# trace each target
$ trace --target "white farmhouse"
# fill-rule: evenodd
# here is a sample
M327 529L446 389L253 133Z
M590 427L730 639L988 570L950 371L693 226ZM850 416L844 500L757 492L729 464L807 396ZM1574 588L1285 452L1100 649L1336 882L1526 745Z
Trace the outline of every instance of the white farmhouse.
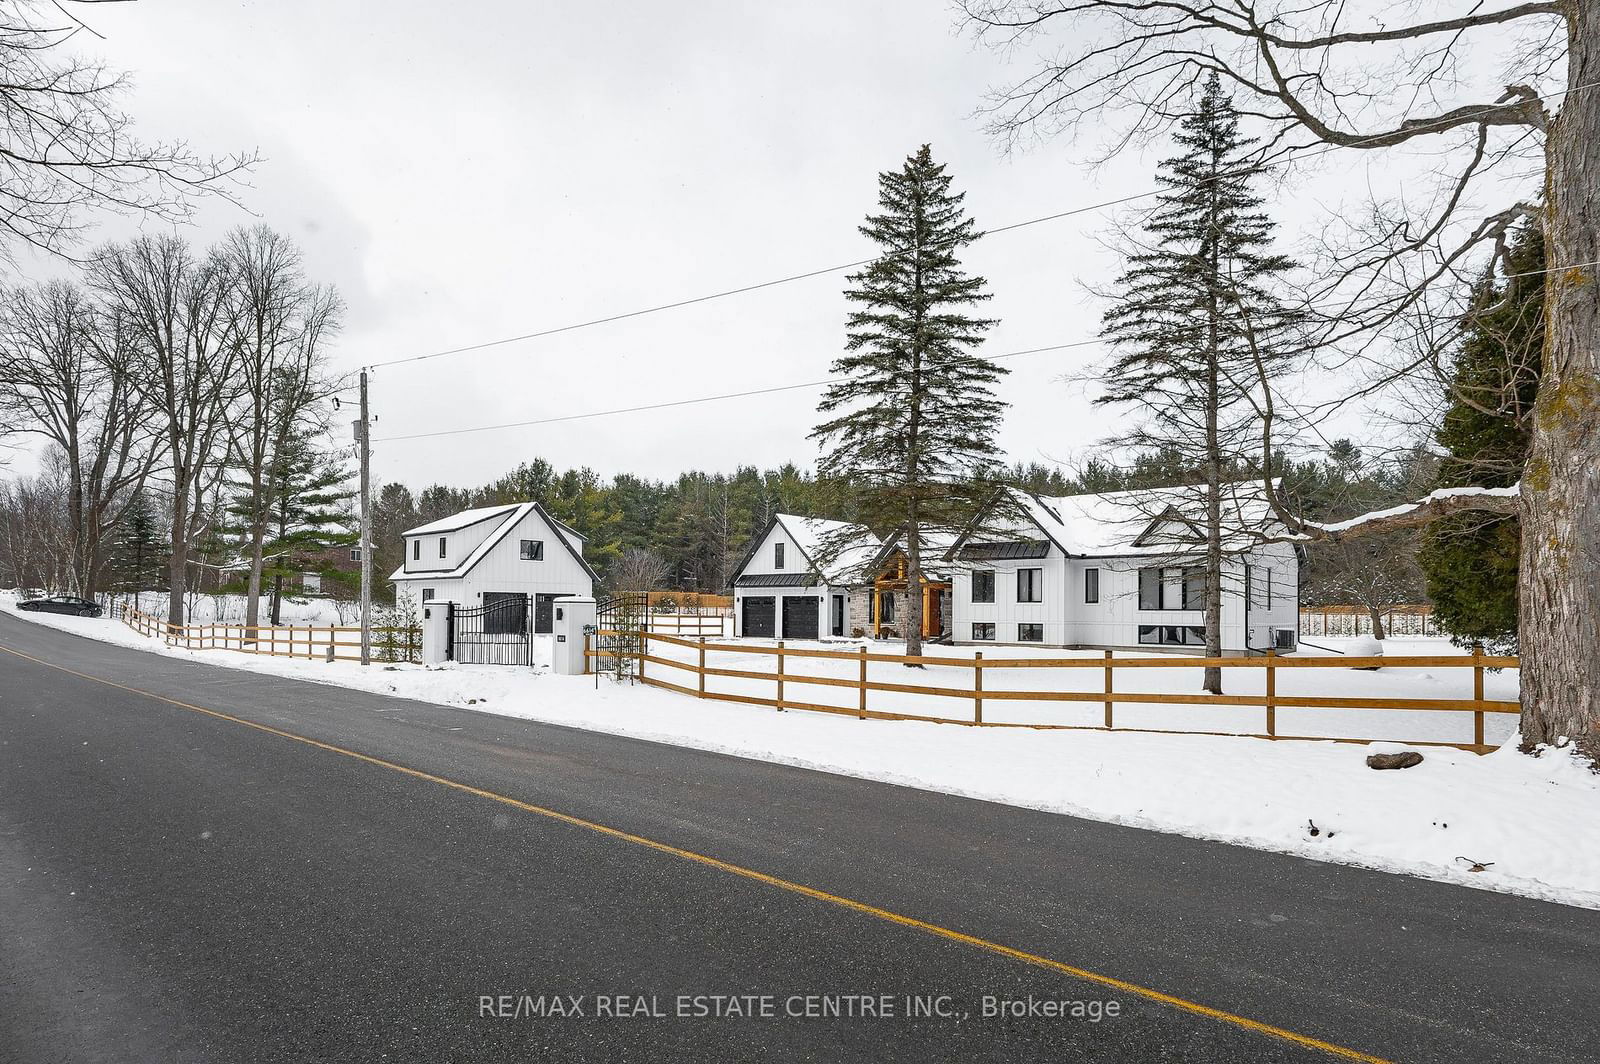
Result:
M1015 491L1001 498L993 512L951 548L953 637L959 643L1031 643L1074 648L1195 649L1204 647L1203 581L1205 488L1192 486L1051 498ZM1222 501L1225 552L1221 636L1225 654L1297 648L1300 553L1292 543L1262 541L1284 532L1257 482L1225 484Z
M847 596L883 544L864 526L835 521L779 514L754 538L752 546L733 574L736 636L806 639L845 634Z
M584 537L550 515L536 502L467 510L405 531L404 564L389 577L395 584L397 602L406 599L415 605L432 600L453 602L464 607L487 606L514 596L529 596L533 601L534 632L549 633L552 629L554 599L568 595L592 596L596 575L583 557Z

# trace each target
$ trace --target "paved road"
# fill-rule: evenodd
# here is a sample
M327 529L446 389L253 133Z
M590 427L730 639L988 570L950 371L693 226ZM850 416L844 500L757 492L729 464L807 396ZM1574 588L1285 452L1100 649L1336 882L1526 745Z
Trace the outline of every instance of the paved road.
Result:
M59 667L0 652L0 1061L1071 1060L1330 1060L1338 1055L1261 1030L1263 1025L1385 1059L1592 1061L1600 1025L1592 1002L1600 965L1600 913L683 749L243 673L100 644L0 616L0 645ZM1115 1018L982 1018L983 997L1118 1002ZM892 995L895 1017L787 1017L793 995ZM674 1017L680 995L769 995L777 1017ZM504 996L578 996L585 1017L485 1016L482 998ZM1174 996L1174 1003L1026 961L950 935L951 931ZM651 996L668 1017L597 1018L598 994ZM952 1017L904 1017L906 995L947 996ZM624 839L526 808L540 807L637 835ZM914 926L834 900L855 900L929 925ZM725 868L661 849L664 845L717 859Z

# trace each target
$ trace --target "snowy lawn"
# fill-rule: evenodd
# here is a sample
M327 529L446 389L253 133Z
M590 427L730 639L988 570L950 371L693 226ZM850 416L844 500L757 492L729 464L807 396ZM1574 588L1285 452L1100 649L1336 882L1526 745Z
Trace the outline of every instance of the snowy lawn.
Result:
M1509 746L1488 756L1428 748L1422 766L1379 773L1364 766L1367 753L1395 747L1202 736L968 728L932 723L875 721L691 699L668 691L551 674L541 668L376 666L258 657L234 652L169 650L113 621L21 613L26 620L116 643L222 665L703 749L1017 805L1600 908L1600 847L1581 845L1600 821L1600 779L1563 751L1528 758ZM1401 676L1395 681L1420 692L1463 681ZM1514 678L1495 677L1490 697L1514 695ZM1044 704L1051 713L1100 709L1069 704ZM1385 682L1384 673L1348 675L1354 683ZM14 612L14 599L0 593L0 611ZM1162 712L1193 715L1200 707L1167 707ZM1171 670L1179 683L1191 670ZM1487 865L1474 874L1467 861ZM1429 720L1448 714L1414 713Z

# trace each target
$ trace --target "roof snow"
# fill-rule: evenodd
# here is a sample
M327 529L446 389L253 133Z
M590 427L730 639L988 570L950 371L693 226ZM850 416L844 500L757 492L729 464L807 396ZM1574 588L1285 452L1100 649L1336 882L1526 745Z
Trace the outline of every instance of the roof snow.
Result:
M845 583L875 558L882 544L866 526L847 522L785 514L779 514L774 517L827 583Z
M1207 492L1203 484L1046 498L1018 491L1013 495L1024 515L1064 553L1081 556L1157 555L1195 549L1202 537ZM1222 485L1223 546L1228 550L1243 550L1263 535L1279 533L1278 522L1259 481L1240 481ZM975 542L995 537L981 536Z
M409 536L439 534L455 531L495 516L509 515L527 504L510 504L465 510L443 518L406 530L402 535Z

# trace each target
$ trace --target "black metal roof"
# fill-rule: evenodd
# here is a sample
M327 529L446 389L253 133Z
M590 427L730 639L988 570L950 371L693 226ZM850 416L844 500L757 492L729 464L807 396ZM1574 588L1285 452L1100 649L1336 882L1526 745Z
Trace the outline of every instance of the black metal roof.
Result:
M795 573L763 574L742 575L735 580L735 587L777 587L810 586L816 584L816 578L809 573Z
M961 549L960 554L963 559L978 560L1040 559L1048 556L1050 543L1042 541L1024 541L1022 542L978 543L968 544Z

